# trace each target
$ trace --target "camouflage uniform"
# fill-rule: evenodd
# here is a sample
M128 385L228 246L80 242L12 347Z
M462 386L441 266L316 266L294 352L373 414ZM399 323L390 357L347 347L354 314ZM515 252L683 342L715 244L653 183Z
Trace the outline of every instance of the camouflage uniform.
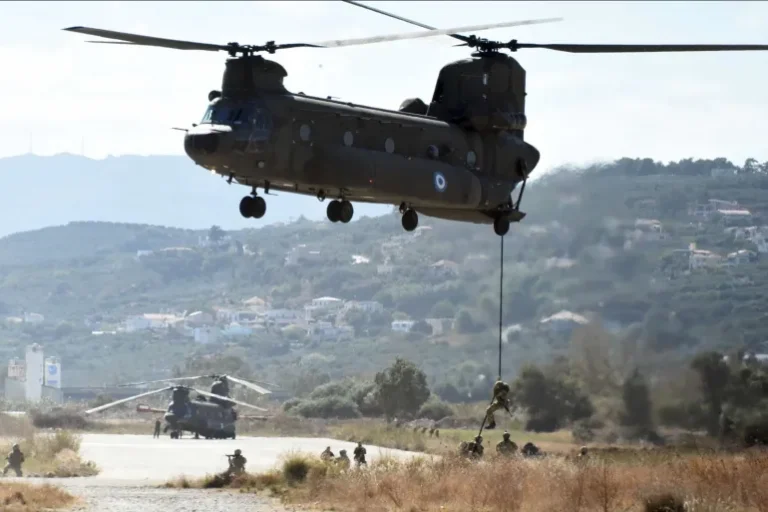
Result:
M508 456L512 455L517 452L518 446L514 442L510 440L510 435L508 432L504 432L503 436L503 440L496 445L496 449L497 453L501 455Z
M510 388L508 384L498 379L494 385L493 390L493 399L486 411L486 415L485 420L487 424L485 428L490 429L494 429L496 425L494 414L497 410L502 409L509 411L509 400L507 397L510 391Z
M25 459L24 454L21 452L18 444L14 444L12 450L6 458L7 463L3 470L3 475L5 476L10 468L15 471L17 477L23 476L21 466Z
M361 442L359 442L353 453L354 453L354 458L355 462L359 465L363 464L367 464L366 461L365 456L367 452L365 448L363 447Z
M466 455L471 458L481 458L484 452L484 448L482 444L482 436L477 436L474 441L467 444L466 449Z
M236 449L233 455L229 455L229 466L228 473L237 475L242 474L245 470L245 466L247 459L241 455L241 450Z
M350 459L348 458L346 450L341 450L340 453L339 457L335 459L336 463L344 468L348 468L350 464Z
M521 451L525 457L529 457L538 456L540 452L538 447L532 443L528 442L530 443L526 443Z
M321 459L325 461L332 460L334 457L334 455L330 448L330 446L328 446L321 454Z

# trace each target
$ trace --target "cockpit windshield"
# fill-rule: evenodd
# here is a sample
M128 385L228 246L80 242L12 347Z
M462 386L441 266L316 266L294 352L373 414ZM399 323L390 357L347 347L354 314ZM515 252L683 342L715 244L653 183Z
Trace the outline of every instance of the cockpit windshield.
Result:
M229 125L235 127L241 126L259 130L268 130L270 127L270 120L267 111L260 108L256 108L252 105L229 105L218 102L209 106L204 115L200 124L214 124Z

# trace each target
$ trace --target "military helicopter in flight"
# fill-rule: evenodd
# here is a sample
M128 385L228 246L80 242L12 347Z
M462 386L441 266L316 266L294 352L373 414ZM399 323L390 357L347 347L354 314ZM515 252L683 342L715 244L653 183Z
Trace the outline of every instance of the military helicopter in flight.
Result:
M413 231L418 226L418 215L492 225L499 236L507 234L511 222L518 222L526 216L520 209L526 181L539 162L540 151L524 140L526 83L526 70L513 58L501 52L535 48L582 54L768 50L768 45L594 44L543 44L493 41L464 34L490 29L561 21L555 18L438 29L350 0L343 1L426 29L422 32L310 43L248 45L199 43L77 26L63 30L116 40L89 42L229 53L220 89L209 92L207 109L200 123L185 130L184 151L199 166L252 189L240 202L239 211L245 218L263 218L267 205L258 188L266 195L275 190L314 196L321 201L330 198L326 213L329 221L348 223L354 215L353 202L399 205L404 230ZM289 92L282 83L288 72L280 64L255 54L294 48L334 48L437 36L451 36L475 51L470 58L450 63L441 68L430 104L416 98L406 100L397 111ZM520 186L516 201L512 194Z
M86 414L92 414L134 400L165 392L171 391L172 399L166 411L163 411L146 406L139 406L138 412L164 412L165 432L170 431L170 439L179 439L183 431L192 432L196 438L202 436L208 439L235 439L236 433L235 424L239 417L237 411L233 408L235 404L266 412L266 409L234 399L229 397L229 381L236 383L265 395L271 393L269 390L246 380L226 375L203 375L123 384L122 386L136 386L168 382L173 382L169 386L108 403L85 411ZM214 381L209 392L186 386L174 384L179 381L203 379L212 377ZM190 392L198 393L195 399L190 398Z

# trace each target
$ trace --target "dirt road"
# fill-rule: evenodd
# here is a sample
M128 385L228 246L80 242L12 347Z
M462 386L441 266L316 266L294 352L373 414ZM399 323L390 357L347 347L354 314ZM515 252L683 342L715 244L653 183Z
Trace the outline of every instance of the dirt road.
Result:
M166 436L155 440L151 436L125 435L85 434L81 447L83 459L94 461L102 470L96 477L69 479L46 479L38 481L58 485L82 498L82 503L76 510L86 512L197 512L286 512L287 510L274 500L224 491L212 491L161 489L157 486L176 476L185 475L195 477L224 470L227 466L226 454L230 454L239 447L248 461L247 468L249 472L265 471L276 466L282 456L291 452L304 452L318 454L328 445L336 455L343 448L351 455L355 445L351 443L319 438L254 438L244 437L233 440L196 440L189 438L171 440ZM369 462L383 455L405 458L417 455L411 452L366 446ZM23 479L30 482L38 479Z

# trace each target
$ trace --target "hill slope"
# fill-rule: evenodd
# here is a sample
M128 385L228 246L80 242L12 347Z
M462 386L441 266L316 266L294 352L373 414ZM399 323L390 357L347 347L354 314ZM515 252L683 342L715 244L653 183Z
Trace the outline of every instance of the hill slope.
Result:
M192 354L220 354L241 356L254 372L290 387L305 375L320 372L338 376L374 372L401 354L421 364L433 383L451 384L464 393L486 388L477 376L494 377L498 300L498 239L488 227L428 219L417 233L404 233L395 213L342 225L302 220L288 224L227 232L232 239L215 248L201 243L208 231L87 221L0 238L0 316L20 316L26 311L46 316L41 324L7 324L0 333L0 358L20 355L23 344L37 340L62 357L68 384L165 376ZM599 318L616 342L635 349L634 356L669 365L702 346L759 346L768 339L764 297L768 291L768 264L759 250L768 250L759 228L768 223L768 166L737 167L725 161L688 161L662 165L648 160L625 160L574 172L564 172L536 181L527 191L523 209L530 215L505 238L504 325L515 326L503 355L506 372L567 349L569 327L583 316ZM314 298L325 296L381 303L385 311L375 315L351 315L330 320L350 322L356 330L353 339L314 340L275 328L202 346L181 335L140 332L94 337L92 330L112 330L132 314L209 310L214 307L243 308L243 301L255 295L266 299L273 308L301 309ZM438 335L392 333L392 319L455 318L455 326ZM575 313L558 322L540 322L563 309ZM733 175L712 178L712 169L733 169ZM713 210L706 218L691 215L697 203L699 213ZM699 253L687 250L694 243Z
M13 233L76 221L101 221L164 225L200 229L216 223L230 229L265 225L297 218L301 214L316 220L325 219L325 208L316 199L281 193L269 198L267 215L261 219L243 219L238 212L238 201L250 191L245 186L229 185L220 177L212 175L182 156L125 156L96 160L65 154L48 157L30 155L0 159L0 202L4 214L0 216L0 237ZM390 209L379 206L359 205L356 216L380 214Z

